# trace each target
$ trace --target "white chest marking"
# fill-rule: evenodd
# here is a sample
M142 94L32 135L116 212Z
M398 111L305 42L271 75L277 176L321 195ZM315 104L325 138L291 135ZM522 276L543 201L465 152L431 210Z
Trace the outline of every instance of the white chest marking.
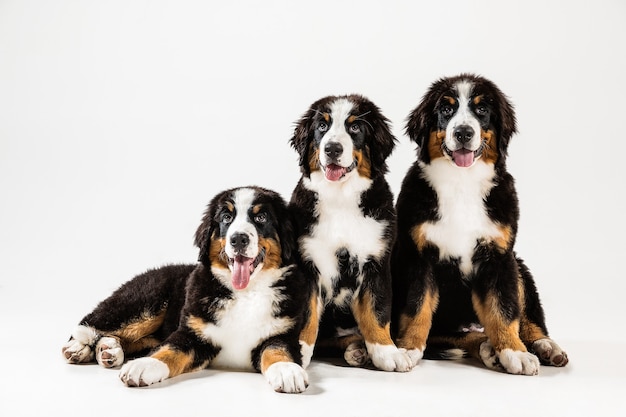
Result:
M217 318L217 324L207 324L202 331L205 338L222 349L212 362L210 366L252 370L251 351L264 340L273 335L281 333L293 325L290 319L274 316L283 297L277 295L276 288L270 288L271 284L283 276L287 269L283 268L269 271L260 271L255 279L244 290L234 291L234 299L224 301L223 307ZM215 269L214 273L222 275L226 273L224 269Z
M441 158L421 166L425 173L425 177L437 193L439 220L425 223L423 229L426 239L436 245L440 252L440 259L460 258L460 269L465 275L469 275L473 270L472 259L478 240L485 238L487 239L501 236L497 225L489 218L485 208L484 199L494 185L495 172L493 165L478 161L472 167L464 168L455 166L445 159Z
M304 257L314 263L319 272L320 286L324 287L328 295L332 294L334 280L339 277L338 262L336 254L339 249L346 248L349 252L351 257L356 257L358 261L359 273L356 284L360 285L362 278L362 267L369 258L379 259L387 249L388 243L382 238L388 223L364 216L359 206L361 193L371 187L371 180L361 177L355 172L351 173L352 177L347 181L340 183L332 183L326 180L321 172L317 171L312 173L310 179L305 179L304 184L307 188L318 193L318 200L314 211L318 216L318 222L313 227L309 236L301 238L300 244ZM342 303L346 294L339 294L335 303Z

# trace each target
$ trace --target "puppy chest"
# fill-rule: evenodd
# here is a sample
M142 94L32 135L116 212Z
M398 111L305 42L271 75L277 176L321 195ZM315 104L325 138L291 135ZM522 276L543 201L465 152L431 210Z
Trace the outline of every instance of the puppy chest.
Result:
M493 180L494 175L493 170L481 163L463 173L456 167L445 166L445 169L433 164L431 173L427 171L429 181L437 193L438 204L437 208L438 220L424 223L421 228L421 232L425 240L433 244L438 248L441 259L456 258L460 260L460 268L466 275L472 272L472 258L478 243L484 241L490 241L502 239L502 228L489 217L485 202L486 197L494 185Z
M251 353L261 342L274 335L288 330L293 324L292 319L276 316L279 312L278 304L279 300L273 292L261 293L247 293L241 292L236 294L235 298L224 303L223 308L216 314L217 318L216 323L205 323L202 333L206 339L221 349L219 353L212 362L213 366L242 369L252 369Z
M301 238L300 243L304 257L314 263L319 272L320 284L330 296L337 281L342 281L341 285L354 289L360 284L362 268L365 262L372 259L379 259L387 249L388 243L385 238L386 222L363 216L360 210L348 210L344 209L334 210L322 210L309 236Z

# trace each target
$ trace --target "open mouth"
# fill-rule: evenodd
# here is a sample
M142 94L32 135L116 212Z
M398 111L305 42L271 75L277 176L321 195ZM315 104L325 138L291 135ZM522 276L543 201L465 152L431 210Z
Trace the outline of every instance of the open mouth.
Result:
M459 167L469 167L473 164L475 160L479 158L482 154L486 144L486 140L482 140L480 147L476 150L462 148L452 151L446 146L445 141L442 145L443 149L451 158L455 164Z
M229 265L231 268L232 273L231 280L233 287L238 290L245 289L249 284L251 275L263 260L265 256L265 250L263 249L256 258L249 258L241 255L237 255L233 258L229 258Z
M357 160L355 159L352 164L348 167L344 167L336 164L329 164L325 166L321 165L324 172L326 179L330 181L338 181L354 169L357 165Z

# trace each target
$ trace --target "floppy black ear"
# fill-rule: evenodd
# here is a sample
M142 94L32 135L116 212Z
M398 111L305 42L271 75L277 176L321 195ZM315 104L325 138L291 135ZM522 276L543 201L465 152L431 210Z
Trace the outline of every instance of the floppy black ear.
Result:
M295 149L299 156L299 163L302 173L308 176L310 174L309 159L310 142L312 137L312 129L315 113L313 109L309 109L296 123L293 135L289 141L290 145Z
M295 257L297 254L297 246L296 233L291 211L288 210L286 205L281 205L278 209L279 214L278 217L278 232L280 240L281 250L281 261L283 266L289 265L295 262Z
M209 254L211 242L211 237L218 223L215 221L217 201L220 195L214 197L208 205L205 211L200 225L196 231L194 242L199 249L198 261L204 264L209 264Z
M386 161L393 151L397 141L396 137L391 133L389 120L383 115L378 107L372 104L373 108L369 114L364 116L373 130L373 136L374 142L373 146L370 150L370 157L372 160L372 166L373 176L387 173L387 167Z
M501 92L497 86L493 85L492 87L496 93L494 99L494 103L496 108L496 112L497 117L496 122L496 126L498 138L498 151L502 158L506 157L509 143L512 137L517 131L517 125L514 107L505 95Z
M440 89L439 85L441 81L432 84L429 90L423 97L418 105L408 116L405 129L405 133L409 136L410 140L417 144L418 158L426 162L430 162L430 158L426 144L428 143L429 138L431 131L436 124L436 118L437 116L435 111Z

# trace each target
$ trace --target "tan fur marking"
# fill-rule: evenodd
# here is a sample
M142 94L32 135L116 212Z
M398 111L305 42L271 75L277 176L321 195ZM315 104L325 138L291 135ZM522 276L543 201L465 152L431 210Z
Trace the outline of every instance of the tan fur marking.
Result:
M371 163L369 157L369 149L370 148L366 147L365 152L360 150L355 150L353 153L353 158L357 160L357 170L360 176L367 178L371 178Z
M419 251L422 251L428 244L428 242L424 230L424 223L415 226L411 228L410 233L412 239L416 246Z
M525 344L529 345L540 339L548 337L539 326L532 322L528 320L527 316L523 316L520 325L520 336L522 340Z
M277 348L268 348L263 351L261 358L261 372L264 374L268 367L275 363L280 362L294 362L290 354L283 349Z
M309 170L312 172L316 171L320 169L319 156L319 149L315 148L313 143L311 142L309 149Z
M124 351L131 353L147 348L152 348L161 342L151 335L163 324L166 312L165 307L159 314L152 316L148 314L144 314L139 318L125 325L120 329L110 333L110 336L118 339Z
M432 318L439 301L438 293L429 291L425 294L421 307L415 316L411 317L405 314L401 315L400 319L398 345L400 347L412 350L417 348L423 351L425 349L429 332L432 324Z
M317 294L313 294L310 300L309 305L309 315L308 319L300 333L299 340L300 340L309 345L314 345L316 341L318 332L319 324L318 305L318 301Z
M501 253L506 252L509 248L511 242L512 236L512 230L510 226L498 224L497 227L499 231L498 235L493 237L486 242L491 243L496 246L497 250Z
M472 302L480 322L484 327L485 333L489 338L496 351L500 352L504 349L511 349L517 351L526 351L526 347L522 342L519 335L520 327L520 322L516 319L508 323L501 314L498 299L493 293L489 293L484 301L481 301L476 294L472 294Z
M328 113L322 113L322 115L324 119L327 123L330 121L330 114Z
M165 363L169 369L169 377L173 377L192 370L193 356L194 355L185 353L172 349L169 345L165 345L158 350L158 351L151 355L151 357L159 360Z
M390 322L383 325L379 323L373 309L373 300L371 294L366 290L361 297L355 297L352 304L352 310L360 331L367 343L376 343L382 345L393 345L390 334Z
M481 137L485 145L481 157L485 162L490 163L495 163L498 158L498 151L495 132L491 130L486 130L488 131L481 130Z
M448 96L443 96L443 99L447 100L450 103L448 104L454 105L456 103L456 99L454 97Z
M252 207L252 212L253 214L257 214L261 211L262 207L262 205L261 204L257 204Z
M445 138L446 132L441 130L437 131L431 131L428 146L428 150L431 160L438 158L444 157L443 145L443 141Z
M187 320L187 325L199 338L204 339L204 330L207 324L204 320L196 316L190 315Z
M226 201L225 204L227 208L231 213L234 212L235 206L234 208L234 204L230 201Z
M347 118L347 122L349 123L353 123L356 119L357 121L357 116L353 115L351 115Z
M484 97L483 95L479 95L473 98L473 102L476 106L477 105L481 102Z
M265 258L263 262L263 270L274 269L279 268L281 264L281 258L282 254L281 247L278 241L274 239L270 238L259 238L259 245L265 249Z
M228 264L227 257L224 251L226 243L224 238L220 238L212 237L212 242L210 246L209 253L209 258L211 265L219 268L223 268L228 269Z

